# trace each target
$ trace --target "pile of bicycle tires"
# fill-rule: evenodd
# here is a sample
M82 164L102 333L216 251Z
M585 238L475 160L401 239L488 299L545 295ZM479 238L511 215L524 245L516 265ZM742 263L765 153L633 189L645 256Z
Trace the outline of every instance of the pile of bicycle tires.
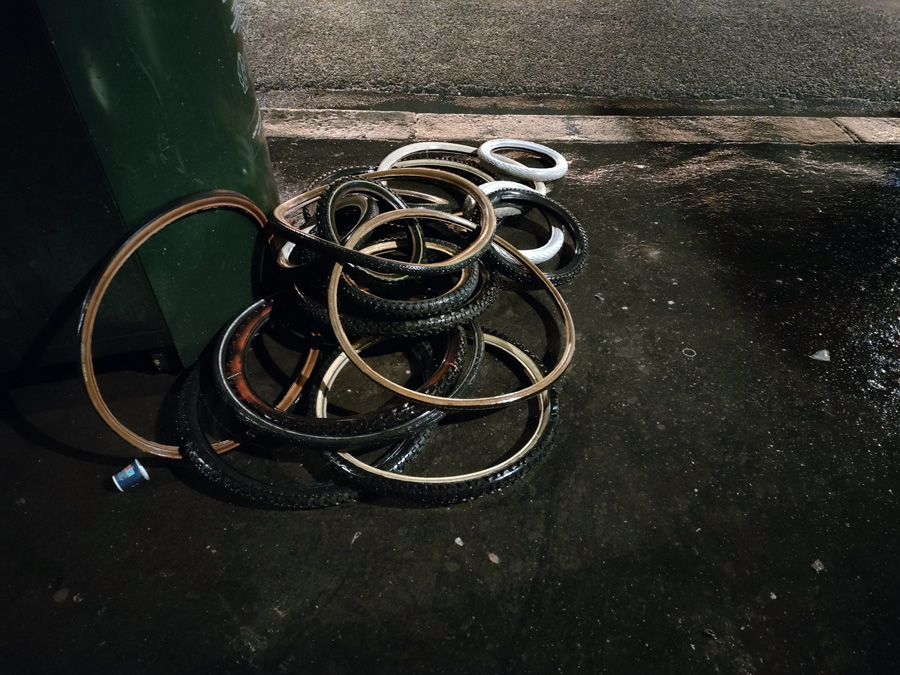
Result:
M547 456L559 423L559 398L554 385L574 357L574 319L557 287L575 279L587 263L588 237L576 218L555 199L568 162L551 148L524 141L496 139L477 148L449 143L415 143L392 152L376 167L344 167L319 178L304 192L264 215L248 198L230 191L210 191L178 200L133 234L118 248L87 294L80 326L84 380L94 406L113 430L141 451L172 458L182 457L223 494L240 501L291 509L321 508L363 498L387 496L421 504L449 505L493 493L524 478ZM181 443L174 447L146 439L121 424L100 396L91 353L93 328L101 300L118 270L143 243L173 222L197 212L221 208L235 210L257 224L278 277L271 294L254 303L226 324L182 381L176 424ZM447 453L433 442L436 427L514 405L528 407L527 428L517 433L516 447L486 464L445 475L420 474L414 467L427 453ZM559 347L554 363L545 363L513 337L481 324L486 311L512 293L542 292L554 308ZM335 384L352 370L388 394L388 399L368 409L334 411ZM256 350L263 340L275 341L297 364L279 388L258 386ZM241 452L275 459L314 455L317 459L313 482L256 473ZM480 394L487 359L510 372L518 387L503 393ZM497 235L498 228L531 230L541 245L522 250ZM398 377L374 368L371 354L400 355L407 369Z

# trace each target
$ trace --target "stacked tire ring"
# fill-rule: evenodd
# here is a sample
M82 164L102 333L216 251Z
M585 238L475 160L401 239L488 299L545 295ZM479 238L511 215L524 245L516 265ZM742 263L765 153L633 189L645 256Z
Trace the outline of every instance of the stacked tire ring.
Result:
M547 194L568 169L566 159L548 147L524 141L498 139L476 147L447 143L414 143L390 153L378 167L345 167L322 177L306 192L278 206L268 219L248 198L230 191L211 191L177 201L129 237L114 254L87 294L79 326L84 380L94 406L114 432L141 451L170 458L185 457L200 474L233 498L275 507L299 509L330 506L364 497L386 495L426 504L453 504L497 491L523 478L547 455L559 421L559 402L553 385L574 357L573 317L556 287L574 279L587 264L588 238L575 217ZM104 295L119 269L144 242L173 222L197 212L222 208L235 210L254 222L266 239L283 282L280 291L251 305L225 326L183 381L177 418L180 446L163 445L135 434L114 416L101 396L93 368L92 348L94 323ZM455 413L498 409L528 400L534 414L518 448L491 466L460 474L434 477L411 474L407 465L421 453L443 451L428 444L437 424ZM513 338L481 326L479 318L501 293L542 290L556 307L561 346L557 363L546 365ZM328 480L314 485L255 477L234 461L240 441L210 439L212 429L228 429L238 440L278 446L279 453L301 448L317 448L329 470ZM298 373L277 401L267 400L254 389L247 364L256 339L265 333L276 336L300 354ZM365 413L330 415L327 398L341 372L351 365L393 395L389 402ZM494 396L470 397L488 351L525 383L518 390ZM516 228L525 212L542 215L544 244L531 250L521 250L496 235L498 222ZM380 347L404 353L416 373L405 386L392 381L371 367L364 356ZM509 150L531 159L527 164L505 155ZM565 261L546 271L537 266L555 260Z

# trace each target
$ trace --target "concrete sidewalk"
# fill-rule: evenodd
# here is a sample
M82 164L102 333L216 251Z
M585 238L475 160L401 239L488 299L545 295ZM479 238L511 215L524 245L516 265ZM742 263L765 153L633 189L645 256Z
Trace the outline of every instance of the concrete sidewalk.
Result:
M391 140L411 142L421 140L460 140L480 142L499 137L530 139L539 142L629 143L638 142L671 143L713 143L832 144L863 143L886 144L900 143L900 118L876 117L698 116L617 116L420 113L405 111L292 109L262 108L266 135L272 138L299 138L313 140Z
M897 449L900 370L898 329L900 146L874 143L552 143L569 158L572 170L555 196L581 220L591 237L591 260L584 276L563 289L579 332L575 360L559 387L563 422L551 455L525 485L452 508L411 508L386 501L350 505L327 511L290 514L236 506L211 494L181 463L150 459L151 483L124 496L104 488L104 480L134 454L95 417L76 378L24 381L9 391L0 430L0 489L8 502L0 514L9 624L0 641L5 673L45 672L396 673L893 673L900 669L900 587L893 563L900 556ZM297 195L315 177L338 166L373 164L403 142L275 137L269 141L282 197ZM171 378L123 371L104 374L101 382L116 412L148 434L171 429ZM430 459L465 462L475 453L491 454L508 436L503 419L490 415L438 433ZM518 337L540 354L551 348L536 293L529 302L509 293L483 321Z

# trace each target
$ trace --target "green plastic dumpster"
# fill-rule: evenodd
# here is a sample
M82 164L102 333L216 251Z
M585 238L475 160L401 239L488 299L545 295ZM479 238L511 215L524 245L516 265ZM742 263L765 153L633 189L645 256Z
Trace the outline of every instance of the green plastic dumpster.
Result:
M31 11L18 8L11 14L22 24L11 29L28 30L45 41L45 50L31 40L21 48L33 53L24 56L7 44L6 55L47 76L44 82L20 74L20 87L59 105L57 113L36 106L23 129L38 134L46 164L25 167L16 214L33 214L40 203L41 246L33 246L34 232L13 231L3 274L7 286L28 283L0 301L0 318L19 322L19 342L3 364L6 370L30 359L39 363L76 357L73 315L77 298L106 255L125 234L136 229L168 202L195 192L219 188L243 192L267 212L275 206L277 197L260 115L243 50L239 16L231 0L80 0L37 0ZM170 341L184 363L191 363L216 331L232 315L251 301L259 276L260 246L252 224L232 212L198 214L168 228L139 251L139 264L116 281L98 327L98 340L111 339L113 347L100 352L128 351ZM34 355L42 341L56 350L49 359ZM59 147L68 163L50 156ZM50 123L36 129L34 117ZM53 176L43 166L53 166Z

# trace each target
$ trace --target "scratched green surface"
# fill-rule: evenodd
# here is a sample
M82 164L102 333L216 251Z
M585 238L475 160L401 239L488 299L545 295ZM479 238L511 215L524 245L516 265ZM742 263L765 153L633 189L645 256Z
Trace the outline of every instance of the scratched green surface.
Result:
M174 0L114 2L95 0L73 3L57 0L38 0L38 4L73 95L128 231L134 230L167 203L189 194L212 189L230 189L246 194L268 212L276 203L276 194L256 100L244 59L239 25L230 1L208 0L186 3ZM183 362L191 363L223 322L252 299L256 229L247 220L235 214L218 212L191 217L156 237L138 254Z

